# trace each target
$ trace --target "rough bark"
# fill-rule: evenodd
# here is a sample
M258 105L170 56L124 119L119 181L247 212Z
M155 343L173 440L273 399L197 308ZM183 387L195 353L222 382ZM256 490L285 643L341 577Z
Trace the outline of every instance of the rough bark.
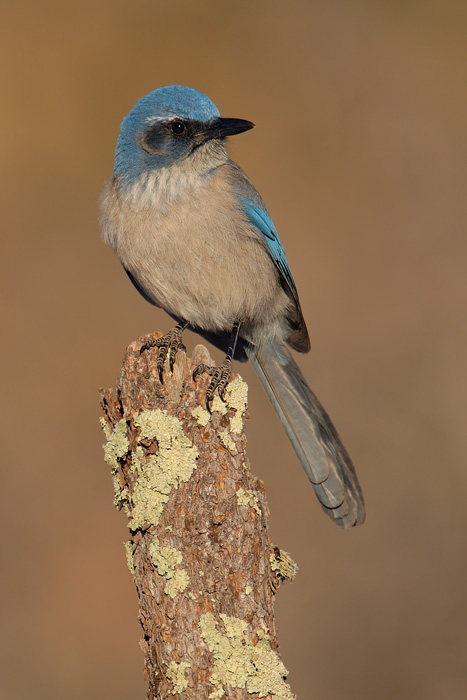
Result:
M145 672L149 685L148 700L177 697L184 700L265 698L284 699L294 698L285 680L287 673L279 657L273 606L278 581L294 576L295 564L269 540L268 511L262 482L250 474L243 426L246 410L246 384L233 374L225 395L226 404L215 398L211 417L203 407L209 378L206 374L193 381L192 372L199 363L214 364L205 346L196 346L191 360L179 350L172 375L166 362L163 385L159 380L156 368L157 348L139 354L144 337L130 345L125 354L118 389L101 390L102 424L106 436L105 457L111 467L117 508L124 510L129 520L130 538L126 544L128 565L134 577L139 601L139 619L143 630L142 647L145 657Z

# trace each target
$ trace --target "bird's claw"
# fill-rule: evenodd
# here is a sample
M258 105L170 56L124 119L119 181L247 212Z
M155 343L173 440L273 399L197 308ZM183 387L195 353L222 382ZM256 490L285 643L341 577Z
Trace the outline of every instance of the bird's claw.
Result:
M205 373L209 374L212 378L206 393L205 403L206 409L211 414L211 407L210 405L213 400L216 389L221 400L224 401L224 394L230 378L232 367L232 361L228 356L219 367L213 367L203 364L196 367L193 373L193 380L195 381L200 374Z
M159 352L156 364L160 382L163 383L163 376L165 361L169 355L169 364L170 372L173 372L177 351L180 350L187 351L182 341L182 329L177 326L161 337L157 339L151 339L144 342L140 349L140 354L153 347L159 348Z

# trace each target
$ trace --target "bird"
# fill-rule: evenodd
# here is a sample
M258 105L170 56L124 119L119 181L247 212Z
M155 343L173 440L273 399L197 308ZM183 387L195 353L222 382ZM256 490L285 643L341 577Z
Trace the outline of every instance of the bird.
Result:
M231 374L232 360L250 361L278 415L324 511L344 530L363 522L365 515L364 500L354 467L329 416L308 385L290 350L306 353L310 350L310 341L296 286L279 236L259 192L240 167L227 156L226 138L249 130L256 126L249 120L223 117L209 97L189 86L171 85L156 89L139 99L122 121L116 147L113 174L104 187L100 201L100 218L103 236L117 254L131 282L148 302L165 310L177 323L163 338L144 342L141 353L156 345L159 349L157 364L161 381L167 356L172 370L177 350L183 348L182 333L188 327L225 352L226 358L217 369L201 365L192 373L195 381L201 372L210 372L211 378L205 399L208 411L216 390L222 399Z

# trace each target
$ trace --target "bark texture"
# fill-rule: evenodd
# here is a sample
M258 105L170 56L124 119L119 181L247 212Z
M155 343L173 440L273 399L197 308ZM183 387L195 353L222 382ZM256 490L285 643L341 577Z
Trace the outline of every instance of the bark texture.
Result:
M139 354L146 337L132 343L125 353L118 388L100 391L104 416L101 423L106 434L105 459L111 467L117 508L123 509L129 520L130 538L126 544L127 560L137 588L149 700L177 697L187 700L267 698L278 700L294 698L285 679L287 672L279 658L273 606L278 581L293 577L296 567L287 555L271 544L268 531L268 511L262 482L250 474L243 427L247 401L246 384L233 374L223 403L216 397L211 416L203 407L210 376L203 375L194 382L191 375L198 364L214 365L205 346L196 346L191 360L179 350L172 375L166 361L163 385L159 380L156 368L157 348Z

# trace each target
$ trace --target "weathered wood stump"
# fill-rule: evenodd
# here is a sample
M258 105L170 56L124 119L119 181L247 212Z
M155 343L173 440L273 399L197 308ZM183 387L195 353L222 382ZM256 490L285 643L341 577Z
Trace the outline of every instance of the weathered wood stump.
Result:
M116 389L101 390L102 424L106 437L105 458L112 470L116 507L125 511L131 536L126 544L127 562L136 584L139 601L139 618L143 631L142 645L150 700L176 696L185 700L274 698L282 700L294 698L285 679L287 672L279 657L273 607L276 588L281 579L294 577L296 566L287 556L271 543L268 530L268 510L262 482L250 474L244 429L247 406L247 386L239 376L233 375L225 394L225 404L216 396L210 415L203 406L209 379L205 374L194 382L191 375L198 364L214 365L205 346L196 346L191 360L179 350L172 375L166 362L163 385L156 370L157 348L140 353L143 337L129 346L123 359L121 379Z

